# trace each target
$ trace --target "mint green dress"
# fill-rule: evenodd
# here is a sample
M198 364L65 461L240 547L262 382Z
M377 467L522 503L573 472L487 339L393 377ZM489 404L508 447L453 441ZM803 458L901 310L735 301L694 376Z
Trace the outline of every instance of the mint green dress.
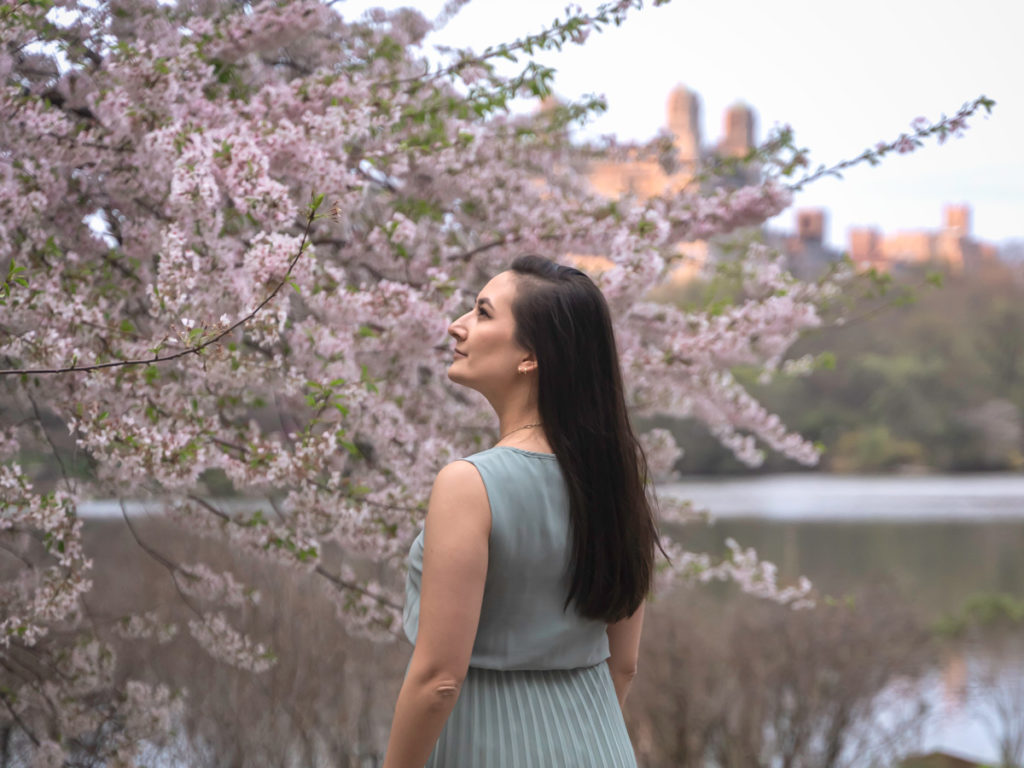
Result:
M636 768L636 762L606 661L609 655L605 623L580 617L572 606L562 611L568 588L567 567L570 555L568 490L556 456L507 446L496 446L462 459L476 465L486 488L492 516L487 573L479 623L466 680L425 768ZM403 620L406 635L414 645L418 627L423 548L423 530L413 542L409 551Z

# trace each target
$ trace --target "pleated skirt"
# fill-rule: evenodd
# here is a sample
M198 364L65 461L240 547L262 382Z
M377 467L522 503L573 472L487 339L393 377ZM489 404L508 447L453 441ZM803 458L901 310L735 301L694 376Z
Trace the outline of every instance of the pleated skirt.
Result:
M470 667L453 710L425 767L432 768L636 768L635 756L617 699L607 661L593 666L568 670L495 670Z

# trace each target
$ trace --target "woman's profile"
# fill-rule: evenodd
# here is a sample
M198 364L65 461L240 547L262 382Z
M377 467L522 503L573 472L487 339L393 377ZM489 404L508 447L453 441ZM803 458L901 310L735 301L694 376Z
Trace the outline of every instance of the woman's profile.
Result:
M584 272L537 256L521 256L482 288L472 309L449 325L455 342L449 380L480 391L497 413L500 437L494 446L444 466L433 484L424 528L409 549L403 629L415 646L396 704L383 768L461 768L636 767L636 762L621 710L636 669L645 600L651 585L657 534L645 457L629 422L610 313L601 291Z

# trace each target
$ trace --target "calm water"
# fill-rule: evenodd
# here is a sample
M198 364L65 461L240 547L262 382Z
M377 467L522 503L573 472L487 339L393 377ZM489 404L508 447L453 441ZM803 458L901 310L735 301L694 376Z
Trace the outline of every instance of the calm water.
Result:
M688 479L659 487L660 491L691 499L700 507L708 508L715 516L728 519L755 518L763 520L834 521L955 521L982 522L998 520L1024 520L1024 475L898 476L843 476L795 474L724 480Z
M958 608L966 597L977 592L1005 592L1024 598L1024 476L902 477L840 477L805 475L787 475L721 481L691 480L660 486L659 493L691 499L697 507L709 509L715 518L712 526L691 526L676 532L691 549L722 552L729 536L780 566L779 579L785 583L806 574L824 592L837 595L873 576L890 578L914 595L916 602L934 616Z
M981 592L1003 592L1024 600L1024 475L916 477L841 477L810 475L783 475L729 480L688 479L659 487L661 493L692 500L697 507L709 510L715 519L711 526L691 526L673 531L690 549L722 553L725 539L731 537L778 565L780 583L786 584L805 574L823 592L837 596L874 576L892 581L932 617L958 609L969 595ZM957 686L977 684L974 672L980 660L969 655L944 670L938 670L923 683L935 710L921 738L920 751L938 749L980 761L995 761L998 756L990 711L957 695ZM1007 664L1002 682L1023 692L1019 701L1024 705L1024 661L1023 657ZM898 696L893 695L891 708L900 707Z

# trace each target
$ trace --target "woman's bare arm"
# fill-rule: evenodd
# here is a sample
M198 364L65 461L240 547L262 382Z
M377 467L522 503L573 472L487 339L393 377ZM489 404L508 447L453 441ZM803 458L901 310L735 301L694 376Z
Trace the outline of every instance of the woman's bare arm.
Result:
M614 684L620 708L624 708L624 704L628 690L637 672L639 645L641 636L645 603L641 603L637 610L629 617L607 626L610 654L608 664Z
M383 768L421 768L427 761L440 733L454 706L466 675L479 620L488 562L488 544L491 522L490 509L482 477L470 462L455 461L441 470L433 486L425 525L419 625L413 654L397 701Z

